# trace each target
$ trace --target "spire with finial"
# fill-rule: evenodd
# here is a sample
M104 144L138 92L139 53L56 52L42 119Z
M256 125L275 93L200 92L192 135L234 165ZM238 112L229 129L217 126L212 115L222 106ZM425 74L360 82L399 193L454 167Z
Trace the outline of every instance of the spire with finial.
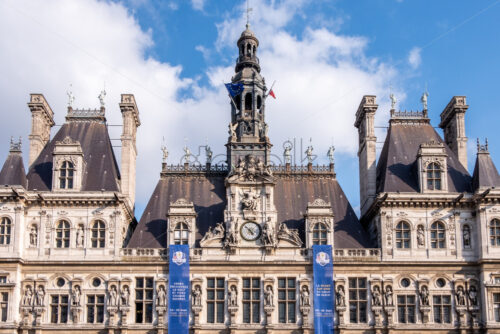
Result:
M480 141L478 137L477 139L477 152L480 153L485 153L489 152L488 144L488 140L486 137L485 141L485 144L483 145L480 144Z
M10 152L21 152L22 144L22 137L19 137L19 139L16 143L14 140L13 136L11 136L10 143Z

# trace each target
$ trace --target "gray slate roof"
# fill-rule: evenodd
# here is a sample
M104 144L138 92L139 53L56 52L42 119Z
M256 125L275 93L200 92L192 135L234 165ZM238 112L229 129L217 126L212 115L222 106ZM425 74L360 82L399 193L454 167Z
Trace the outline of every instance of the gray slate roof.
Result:
M200 240L209 228L224 220L223 212L226 205L226 191L224 183L225 175L212 176L207 174L200 176L164 176L160 179L138 224L127 246L129 248L167 248L167 215L170 203L182 198L194 203L195 210L198 215L196 221L197 227L196 242ZM370 247L369 239L336 179L332 178L320 178L304 174L300 178L282 176L275 174L275 205L278 212L278 223L285 222L289 228L297 228L304 242L304 216L308 202L312 202L316 197L331 203L335 217L335 248L351 248Z
M14 185L18 185L23 186L25 189L27 185L27 180L23 160L22 155L20 151L11 151L8 156L6 160L0 173L0 185L7 185L11 186Z
M81 191L118 191L120 175L119 170L113 150L106 125L104 123L91 121L73 122L70 121L64 124L52 139L45 147L29 169L27 177L29 190L50 191L52 187L52 170L53 152L55 147L55 143L69 137L74 141L80 142L84 156L86 166L83 172L82 185Z
M473 175L473 181L472 181L474 192L481 188L500 187L500 177L497 170L495 165L492 160L490 154L487 152L478 152L477 156L474 170Z
M471 178L469 174L459 161L457 156L444 142L439 135L431 125L427 123L415 124L391 123L388 130L386 138L379 160L377 167L377 193L384 192L419 192L419 185L417 163L417 155L420 144L432 141L433 140L444 144L447 155L448 175L448 190L451 192L471 192Z

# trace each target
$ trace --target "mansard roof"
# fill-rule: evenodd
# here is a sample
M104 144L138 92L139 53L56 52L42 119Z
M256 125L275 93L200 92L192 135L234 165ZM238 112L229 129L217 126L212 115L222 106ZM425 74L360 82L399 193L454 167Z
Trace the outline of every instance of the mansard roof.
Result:
M433 141L444 145L447 156L448 176L448 192L471 192L471 176L459 161L456 155L445 143L428 121L402 122L392 122L391 120L389 127L377 167L377 193L384 192L420 192L417 163L417 154L421 144Z
M480 149L478 152L474 169L472 183L474 191L476 191L481 188L500 187L500 177L488 151Z
M25 189L27 185L27 180L21 151L11 150L6 160L0 173L0 185L18 185L23 186Z
M45 147L29 169L27 177L29 190L48 191L52 190L53 153L57 142L61 142L67 137L74 141L78 141L81 145L85 167L83 171L82 184L81 191L119 191L119 187L120 173L112 147L107 128L105 122L88 121L68 121L61 127L54 137Z
M224 184L226 173L212 174L180 174L174 175L163 175L159 181L139 222L128 244L127 248L167 248L167 214L171 203L182 197L193 204L197 215L196 219L197 231L195 238L198 243L210 227L214 227L218 223L224 221L224 210L226 206L226 189ZM358 248L370 246L369 239L359 221L338 182L334 177L320 177L308 174L294 175L280 174L274 173L275 184L274 192L275 204L278 215L278 223L284 222L289 228L298 229L301 239L305 242L304 234L305 226L304 216L308 202L313 202L314 199L319 198L331 203L334 215L335 225L335 247L342 248Z

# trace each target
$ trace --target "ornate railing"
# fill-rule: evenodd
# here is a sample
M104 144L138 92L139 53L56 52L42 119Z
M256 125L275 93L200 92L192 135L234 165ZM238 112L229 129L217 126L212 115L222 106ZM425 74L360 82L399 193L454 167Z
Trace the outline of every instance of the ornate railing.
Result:
M422 111L399 111L391 110L391 118L427 118L427 112L426 110Z

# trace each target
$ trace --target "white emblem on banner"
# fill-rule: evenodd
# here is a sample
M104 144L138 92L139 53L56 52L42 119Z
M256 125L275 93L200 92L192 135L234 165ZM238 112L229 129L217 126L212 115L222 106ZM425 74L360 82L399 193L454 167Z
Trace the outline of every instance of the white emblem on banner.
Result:
M180 265L184 264L186 261L186 257L184 253L180 251L178 251L174 253L172 257L172 260L175 264Z
M327 253L323 252L318 252L316 256L316 263L317 263L322 266L324 266L329 263L330 259L329 255Z

